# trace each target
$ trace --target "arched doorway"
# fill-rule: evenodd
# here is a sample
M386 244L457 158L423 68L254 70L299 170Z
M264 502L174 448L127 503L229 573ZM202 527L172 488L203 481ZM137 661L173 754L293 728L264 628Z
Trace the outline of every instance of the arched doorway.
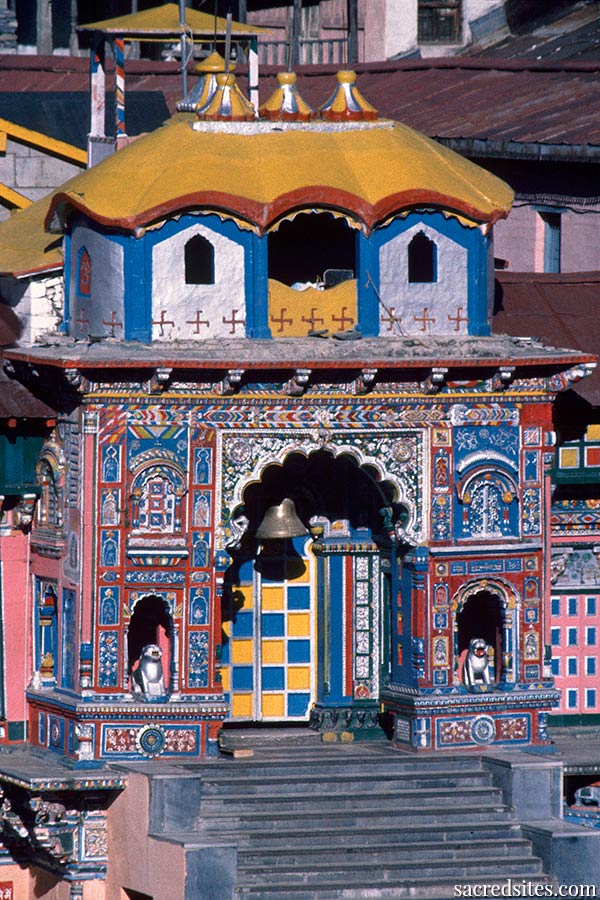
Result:
M356 254L357 232L349 226L345 219L326 212L297 213L293 219L281 222L278 228L269 232L268 239L269 277L290 286L295 282L310 282L321 281L328 285L327 272L335 271L340 278L356 278Z
M463 681L462 672L462 665L471 640L475 638L480 638L486 641L491 650L493 661L491 667L491 677L493 682L497 683L501 680L504 650L503 645L504 622L503 615L503 607L500 597L496 594L488 590L481 590L468 597L456 616L456 651L458 655L460 680Z
M265 468L260 482L249 485L243 495L243 512L250 524L226 575L222 606L223 636L223 686L230 699L233 720L276 721L286 720L307 721L315 701L346 709L358 701L377 704L380 670L386 663L382 646L389 638L389 610L391 591L384 581L390 578L389 568L384 575L380 558L390 558L392 551L386 521L399 514L390 483L379 481L373 469L359 465L351 456L318 450L310 454L292 453L282 463ZM306 536L286 540L258 541L255 533L267 510L286 498L292 499L302 523L311 529Z
M130 622L127 637L128 673L130 677L140 658L143 648L151 643L160 647L162 651L162 663L164 683L167 694L172 689L171 682L171 662L172 658L173 622L167 605L162 598L154 594L150 594L140 599L136 604Z

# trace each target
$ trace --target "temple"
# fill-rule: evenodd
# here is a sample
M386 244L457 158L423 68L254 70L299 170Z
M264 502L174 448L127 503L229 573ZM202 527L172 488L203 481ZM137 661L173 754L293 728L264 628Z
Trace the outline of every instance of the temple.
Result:
M6 710L7 734L27 733L29 746L89 775L81 790L119 790L118 778L99 784L102 765L144 760L193 760L217 755L224 723L302 723L332 743L387 738L395 748L419 751L545 746L547 714L558 704L550 660L550 473L554 463L552 409L556 396L593 369L595 358L573 350L548 348L532 338L491 335L494 223L509 213L513 194L502 181L404 125L380 118L357 88L354 72L340 72L317 112L302 101L292 73L281 73L276 92L257 114L229 71L221 71L203 105L125 147L0 226L2 291L25 322L22 339L4 352L12 385L24 386L41 406L27 562L19 568L22 587L31 579L27 652L14 648L23 701ZM19 496L3 520L2 554L22 544L30 523L17 515ZM4 634L17 626L22 609L13 609Z

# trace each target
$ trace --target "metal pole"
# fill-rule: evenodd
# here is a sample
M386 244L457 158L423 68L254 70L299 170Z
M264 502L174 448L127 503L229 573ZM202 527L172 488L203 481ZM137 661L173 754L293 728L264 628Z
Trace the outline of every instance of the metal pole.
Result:
M184 100L187 96L187 49L185 31L182 31L181 38L181 61L182 83L182 96ZM184 29L185 25L185 16L186 0L179 0L179 8L180 24Z
M225 72L228 73L230 65L231 44L232 12L227 12L226 21L226 31L225 54Z
M358 63L358 7L357 0L347 0L348 32L348 62L352 64Z
M295 66L299 65L300 61L300 38L301 18L302 0L294 0L293 4L292 23L292 65Z

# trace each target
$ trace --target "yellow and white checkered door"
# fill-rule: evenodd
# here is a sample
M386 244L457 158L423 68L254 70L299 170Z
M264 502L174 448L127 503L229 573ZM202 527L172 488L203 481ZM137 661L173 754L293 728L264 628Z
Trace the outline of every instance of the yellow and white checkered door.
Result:
M228 640L225 644L223 658L223 685L230 697L232 718L262 721L293 720L307 720L313 698L315 677L314 667L315 627L314 604L314 557L304 549L305 539L297 539L283 546L281 554L246 562L240 569L239 586L233 589L233 609L226 633Z

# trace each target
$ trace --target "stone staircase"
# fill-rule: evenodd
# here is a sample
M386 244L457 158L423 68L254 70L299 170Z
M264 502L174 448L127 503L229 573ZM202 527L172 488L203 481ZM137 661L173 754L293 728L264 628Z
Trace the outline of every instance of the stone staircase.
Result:
M252 758L225 758L179 769L195 782L186 793L188 805L197 797L198 816L184 834L173 829L177 818L165 816L164 804L168 797L168 779L156 787L155 822L160 821L170 840L184 843L191 848L212 848L217 856L229 845L229 882L198 885L193 900L344 900L399 898L456 898L454 885L529 881L535 884L552 884L519 828L477 755L416 757L394 751L384 744L329 745L310 741L276 743L255 739Z

